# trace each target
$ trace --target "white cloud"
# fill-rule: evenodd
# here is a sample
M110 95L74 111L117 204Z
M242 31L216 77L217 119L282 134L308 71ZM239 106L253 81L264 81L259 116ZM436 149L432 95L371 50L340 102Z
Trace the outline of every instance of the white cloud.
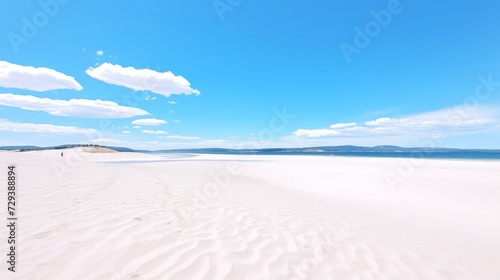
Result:
M147 126L157 126L165 124L167 124L167 122L163 120L153 118L150 118L146 119L141 119L135 120L131 123L134 125Z
M210 143L225 143L228 141L221 139L216 139L212 140L207 140L203 142Z
M157 135L166 134L168 133L166 131L158 130L155 131L151 130L143 130L142 132L146 134L153 134Z
M138 69L131 67L123 67L120 65L115 65L108 63L104 63L95 68L89 68L85 71L89 76L107 83L126 87L134 90L149 91L169 97L170 95L177 94L184 94L188 95L193 94L198 95L201 93L197 90L192 88L188 80L181 76L176 76L171 72L159 72L148 69Z
M460 106L401 118L393 118L385 117L365 122L363 126L355 123L342 123L330 125L330 129L297 129L293 135L303 138L349 137L395 136L413 136L418 138L427 137L435 137L436 133L444 135L443 137L467 134L478 132L486 129L499 127L500 119L498 110L487 107L479 107L467 110L464 106Z
M174 123L180 123L180 120L173 120Z
M98 139L94 139L90 140L91 143L102 144L122 144L126 142L119 140L111 138L96 138Z
M96 132L98 130L93 129L73 127L71 126L60 126L49 124L43 124L23 123L11 122L4 119L0 119L0 130L14 132L29 133L52 134L58 134L56 135L65 134L88 134Z
M169 139L186 140L200 140L203 138L196 136L184 136L176 135L173 135L169 136L162 136L161 138Z
M313 138L329 137L338 135L340 134L338 131L329 129L299 129L293 133L295 134L295 135L300 137Z
M124 134L129 134L132 132L125 130L121 132Z
M150 101L150 100L154 100L158 97L154 96L152 97L148 94L146 94L145 100Z
M104 52L103 50L99 50L95 53L99 56L101 56L105 53Z
M141 126L134 126L132 127L136 129L141 128Z
M43 67L39 67L25 66L13 64L6 61L0 61L0 87L9 88L14 88L30 90L39 92L52 90L65 89L83 90L83 87L72 77L66 75L55 70Z
M357 126L357 123L353 122L349 123L339 123L333 124L329 127L332 129L346 128L349 127Z
M171 114L173 114L175 112L171 110L171 111L168 112Z
M18 95L9 93L0 94L0 105L15 107L20 108L25 110L40 111L46 112L52 115L59 116L65 116L91 118L126 118L144 115L150 114L142 109L122 106L114 102L109 101L81 99L61 100L57 100L46 98L41 98L29 95Z
M169 104L174 105L178 103L174 101L168 101Z

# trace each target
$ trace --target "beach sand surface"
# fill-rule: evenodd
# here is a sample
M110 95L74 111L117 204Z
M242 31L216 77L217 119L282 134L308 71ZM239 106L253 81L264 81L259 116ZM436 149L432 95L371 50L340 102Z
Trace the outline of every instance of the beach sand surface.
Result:
M8 227L0 226L0 252L4 257L0 264L0 279L219 279L252 280L259 279L424 280L500 280L500 161L446 160L304 156L199 155L163 157L159 155L132 153L94 153L77 148L65 150L62 158L58 149L39 152L4 152L0 153L2 192L0 218L7 225L7 166L15 163L17 175L17 193L16 273L7 270Z

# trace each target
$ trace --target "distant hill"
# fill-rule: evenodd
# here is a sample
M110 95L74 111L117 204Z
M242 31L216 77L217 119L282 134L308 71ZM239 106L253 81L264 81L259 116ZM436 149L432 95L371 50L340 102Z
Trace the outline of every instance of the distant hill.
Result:
M0 146L0 150L20 150L24 149L26 150L31 149L33 150L40 149L39 147L35 146L2 146L1 148Z
M47 150L58 149L65 149L79 147L99 147L106 148L120 152L136 152L132 149L123 147L114 147L98 145L90 144L66 144L64 145L52 146L48 147L28 146L2 146L1 145L0 150L10 150L31 151Z

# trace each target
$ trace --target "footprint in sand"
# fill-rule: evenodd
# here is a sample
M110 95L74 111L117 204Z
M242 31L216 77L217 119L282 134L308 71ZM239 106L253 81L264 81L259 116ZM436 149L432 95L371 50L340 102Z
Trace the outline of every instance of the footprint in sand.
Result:
M43 239L52 234L52 232L41 232L43 233L39 233L35 235L34 234L34 238L39 239Z

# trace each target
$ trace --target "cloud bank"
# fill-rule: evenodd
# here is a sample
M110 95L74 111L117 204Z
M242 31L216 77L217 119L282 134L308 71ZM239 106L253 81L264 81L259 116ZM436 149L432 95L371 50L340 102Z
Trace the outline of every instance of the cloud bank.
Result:
M26 110L37 111L42 111L57 116L63 116L89 118L127 118L144 115L149 115L149 113L143 110L138 108L122 106L110 101L94 100L81 99L61 100L57 100L46 98L41 98L29 95L19 95L8 93L0 94L0 105L15 107Z
M143 130L142 132L146 134L153 134L157 135L166 134L168 133L166 131L158 130L155 131L151 130Z
M0 119L0 130L5 131L25 133L53 134L89 134L98 131L94 129L81 128L69 126L60 126L49 124L20 123L15 122L11 122L4 119Z
M294 132L295 136L312 139L317 138L342 137L361 137L384 136L404 136L427 137L443 137L473 133L492 128L499 128L500 120L498 110L487 107L477 107L473 109L468 109L463 106L461 106L400 118L392 118L386 117L364 122L363 124L351 123L340 123L332 124L329 128L313 129L299 129Z
M104 63L95 68L89 68L85 71L89 76L107 83L115 85L122 86L138 91L148 91L169 97L170 95L181 94L190 95L192 94L199 95L200 91L193 89L188 81L184 77L175 75L171 72L159 72L148 69L138 69L131 67L123 67L119 65L115 65L108 63Z
M41 67L23 66L10 63L6 61L0 61L0 87L23 89L41 92L45 91L66 89L81 90L84 88L72 77L64 74L52 69Z
M147 126L157 126L165 124L167 124L167 122L163 120L153 118L150 118L146 119L141 119L135 120L131 123L134 125Z

